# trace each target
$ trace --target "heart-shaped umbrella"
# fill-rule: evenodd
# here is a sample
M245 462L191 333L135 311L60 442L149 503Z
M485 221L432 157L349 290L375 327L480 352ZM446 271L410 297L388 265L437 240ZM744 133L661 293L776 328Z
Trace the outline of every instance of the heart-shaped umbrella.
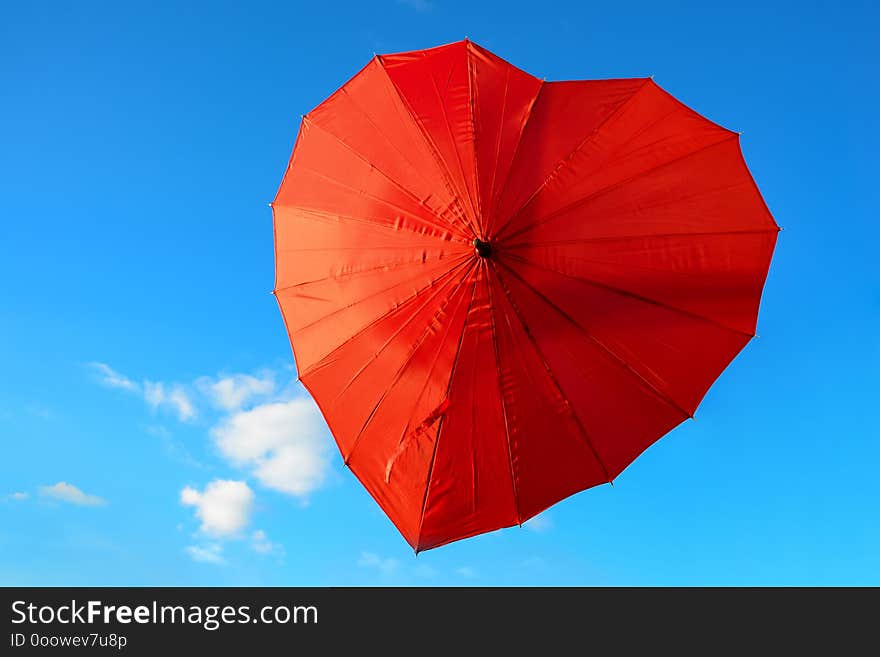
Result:
M522 522L573 493L612 480L645 449L692 414L714 380L754 335L759 303L778 230L744 162L737 135L698 115L648 79L542 82L468 40L432 49L377 57L303 119L293 153L274 203L277 297L293 347L299 378L317 402L348 466L416 551Z

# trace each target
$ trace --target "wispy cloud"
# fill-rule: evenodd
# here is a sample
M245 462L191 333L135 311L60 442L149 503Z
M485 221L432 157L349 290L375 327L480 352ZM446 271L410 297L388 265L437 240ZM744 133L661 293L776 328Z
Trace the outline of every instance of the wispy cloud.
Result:
M187 486L180 492L180 500L183 505L194 507L197 518L201 521L200 530L209 535L222 538L235 537L249 524L254 502L254 494L246 482L216 479L210 482L203 491Z
M168 409L175 413L180 420L185 422L195 419L197 413L190 394L182 384L171 384L146 380L139 383L118 372L108 365L101 362L93 362L88 365L97 375L101 384L109 387L123 390L141 396L147 404L155 410L162 409Z
M175 412L179 419L184 422L191 420L196 417L196 411L193 402L184 387L178 384L167 384L160 382L144 381L143 388L145 401L154 409L167 408Z
M468 566L464 566L456 569L455 572L458 575L465 578L472 578L476 576L474 569Z
M125 376L117 372L108 365L101 362L93 362L88 364L98 375L102 384L109 387L122 389L135 392L139 390L139 385Z
M222 545L215 543L210 543L202 546L196 545L190 545L185 548L185 552L196 562L208 563L220 565L227 563L222 553Z
M376 554L371 552L361 552L360 556L357 562L358 566L366 568L375 569L387 575L396 571L399 566L399 562L395 559L391 558L383 558Z
M279 544L269 540L267 534L262 530L255 530L251 536L251 546L254 551L260 554L269 555L284 556L283 546Z
M13 492L13 493L6 495L3 499L14 501L23 501L29 498L29 494L26 492Z
M40 492L42 496L63 502L81 506L101 506L107 504L106 500L96 495L87 494L77 487L64 481L61 481L53 485L40 487Z

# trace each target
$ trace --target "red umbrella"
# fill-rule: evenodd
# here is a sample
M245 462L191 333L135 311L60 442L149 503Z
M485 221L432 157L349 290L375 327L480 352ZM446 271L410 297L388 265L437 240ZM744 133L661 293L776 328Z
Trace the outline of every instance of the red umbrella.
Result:
M700 116L648 79L542 82L468 40L431 49L377 57L303 119L293 154L274 203L277 297L292 344L300 380L318 403L346 463L416 551L522 522L571 494L612 480L645 449L692 414L712 383L755 333L758 305L779 230L743 161L738 135Z

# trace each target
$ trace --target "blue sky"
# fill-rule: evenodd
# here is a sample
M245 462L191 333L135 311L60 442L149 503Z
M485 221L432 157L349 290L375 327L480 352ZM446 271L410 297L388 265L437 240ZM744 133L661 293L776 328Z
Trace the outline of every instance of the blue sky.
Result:
M0 15L0 247L0 585L135 585L557 584L564 585L765 584L880 584L880 433L876 425L880 308L878 189L878 11L873 3L531 3L412 0L364 2L325 3L5 3ZM695 416L642 455L614 484L581 493L553 507L532 524L463 541L416 556L342 463L294 380L289 344L273 296L271 201L293 145L300 117L378 53L435 46L467 36L537 76L553 79L655 76L656 81L702 114L743 134L744 155L778 223L783 227L762 302L758 335L712 388ZM280 428L290 422L303 429L294 438ZM297 477L282 480L293 461Z

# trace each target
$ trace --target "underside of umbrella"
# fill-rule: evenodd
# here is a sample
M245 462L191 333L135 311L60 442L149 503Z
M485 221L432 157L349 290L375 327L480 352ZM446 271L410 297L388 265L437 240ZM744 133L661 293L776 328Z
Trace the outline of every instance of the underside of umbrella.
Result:
M319 405L346 463L416 551L523 522L568 495L612 480L645 449L693 413L714 380L754 335L759 304L778 230L742 158L738 135L698 115L648 79L542 82L468 40L432 49L377 57L303 119L293 154L274 203L277 297L293 347L299 378Z

